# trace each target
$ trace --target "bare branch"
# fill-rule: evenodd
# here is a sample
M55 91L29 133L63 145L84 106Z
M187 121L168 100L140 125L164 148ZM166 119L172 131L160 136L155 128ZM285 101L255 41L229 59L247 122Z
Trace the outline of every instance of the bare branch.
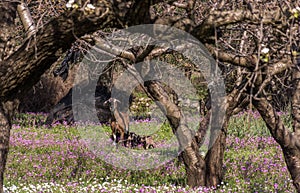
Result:
M229 63L234 65L251 69L255 68L255 64L257 63L257 58L255 55L249 56L239 56L224 52L220 51L218 51L218 58L220 61ZM210 52L211 52L214 57L216 57L216 47L215 49L212 45L206 44L206 46Z
M286 70L291 67L292 63L292 62L286 59L284 59L280 61L273 64L268 64L268 66L266 68L266 72L267 74L272 76L280 73Z
M120 57L125 58L131 61L135 61L136 59L135 55L132 52L124 50L123 48L108 44L108 42L103 39L99 37L94 37L94 38L96 42L97 47L103 49L103 50Z
M278 7L278 9L270 11L265 11L263 15L261 16L259 12L255 14L253 14L253 12L249 10L241 10L219 11L214 11L205 19L203 23L202 23L196 27L195 28L192 33L197 37L201 38L199 39L204 39L208 36L213 36L214 34L213 32L215 27L218 27L231 24L235 24L235 23L247 21L247 22L252 23L258 24L262 22L264 24L271 24L275 26L279 24L276 23L282 23L282 19L284 16L280 9Z
M22 1L19 5L18 3L17 10L19 15L21 19L23 25L25 29L26 34L27 32L27 37L29 37L35 33L36 29L35 24L32 18L29 10L25 2Z

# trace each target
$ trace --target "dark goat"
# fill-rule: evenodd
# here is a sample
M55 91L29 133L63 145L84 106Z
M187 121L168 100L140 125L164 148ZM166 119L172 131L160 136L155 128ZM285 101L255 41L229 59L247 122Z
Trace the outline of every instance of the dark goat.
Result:
M131 132L125 135L126 141L126 146L133 148L136 147L141 144L141 137L135 133L133 132Z
M132 148L136 147L140 145L142 145L144 149L150 149L155 148L155 143L151 136L141 136L133 132L129 132L131 133L125 135L126 140L126 144L127 146Z

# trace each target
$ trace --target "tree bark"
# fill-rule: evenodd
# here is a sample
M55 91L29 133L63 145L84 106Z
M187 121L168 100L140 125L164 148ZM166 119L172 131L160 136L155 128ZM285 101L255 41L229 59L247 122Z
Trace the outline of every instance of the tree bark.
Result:
M205 158L206 166L205 185L208 187L214 186L215 187L222 182L224 176L223 169L223 163L224 153L226 145L226 137L227 129L224 129L226 128L228 123L225 123L222 129L218 135L213 145L209 150Z
M292 107L293 131L291 131L285 127L280 117L276 112L274 107L269 102L265 97L253 101L253 103L257 109L264 120L271 134L278 144L280 145L283 152L286 164L288 169L290 173L295 187L298 193L300 190L300 91L300 72L299 68L300 66L299 59L294 58L294 62L292 78L293 86L294 91L292 95Z
M9 149L9 143L11 124L10 119L10 115L12 112L9 106L11 104L3 104L3 102L0 106L0 193L3 193L4 177L5 168ZM9 102L8 102L6 103L11 103Z
M4 2L0 3L0 19L1 17L0 24L0 62L12 52L12 48L11 48L14 43L14 40L10 39L10 36L15 29L14 22L15 17L16 19L16 15L17 3L13 2Z
M187 179L188 185L192 187L201 186L205 186L205 170L206 168L204 158L200 154L199 150L199 146L193 133L186 125L184 122L184 118L179 108L171 99L168 92L164 89L160 82L156 81L149 81L145 83L145 86L153 98L155 100L159 101L164 108L166 113L166 116L172 128L173 132L176 136L180 145L180 150L182 150L182 156L186 170L187 174Z
M8 118L5 115L2 109L0 111L0 193L3 193L4 178L4 174L7 158L8 153L9 149L9 142L10 132L11 126L10 126Z
M296 135L283 125L279 115L277 115L274 109L270 103L266 99L262 98L259 100L254 100L253 103L257 109L264 120L271 134L278 144L280 145L284 155L287 166L293 180L293 182L298 192L300 192L300 150L299 138Z
M13 2L4 2L0 4L0 19L1 17L0 24L0 62L12 52L13 48L14 40L10 40L10 34L15 30L14 21L16 17L16 13L17 3ZM13 107L11 102L5 102L0 99L0 193L3 193L4 177L5 168L9 149L9 144L10 132L11 126L10 117L13 112L11 107Z
M293 85L292 104L292 110L293 126L293 130L297 139L300 140L300 91L300 55L299 53L298 57L294 57L294 64L292 77Z

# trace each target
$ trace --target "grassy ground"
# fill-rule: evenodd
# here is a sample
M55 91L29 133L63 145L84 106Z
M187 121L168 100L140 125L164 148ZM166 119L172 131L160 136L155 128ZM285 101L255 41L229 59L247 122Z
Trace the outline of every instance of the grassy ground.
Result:
M186 185L184 165L176 160L172 160L162 165L157 164L157 167L146 170L129 170L117 168L105 162L104 155L94 154L82 139L82 134L78 128L64 125L54 125L53 128L39 127L34 125L44 119L43 115L28 114L19 116L15 123L11 132L10 149L5 176L5 187L7 192L293 192L293 187L280 148L270 136L260 117L254 113L236 115L231 119L224 161L225 179L217 190L201 187L196 190L189 189ZM164 145L164 141L172 137L171 130L166 124L163 128L155 133L155 138L159 147ZM149 126L149 122L133 123L133 128L145 125ZM109 133L109 128L104 125L104 131Z

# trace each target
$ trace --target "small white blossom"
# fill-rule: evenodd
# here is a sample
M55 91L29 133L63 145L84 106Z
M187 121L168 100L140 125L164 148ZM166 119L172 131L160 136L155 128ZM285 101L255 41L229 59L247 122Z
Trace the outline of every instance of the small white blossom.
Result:
M297 13L299 11L295 8L293 8L291 12L293 13Z
M261 51L262 54L268 54L269 52L269 48L263 48Z
M95 6L91 4L87 4L86 8L87 7L89 9L94 10L95 8Z
M202 151L201 150L200 154L202 157L206 157L205 156L206 153Z
M72 6L72 4L67 3L66 6L67 8L71 8Z
M291 11L292 13L296 13L300 12L300 7L296 6L298 7L292 9Z
M75 0L69 0L66 5L67 8L71 8L72 6L75 2Z

